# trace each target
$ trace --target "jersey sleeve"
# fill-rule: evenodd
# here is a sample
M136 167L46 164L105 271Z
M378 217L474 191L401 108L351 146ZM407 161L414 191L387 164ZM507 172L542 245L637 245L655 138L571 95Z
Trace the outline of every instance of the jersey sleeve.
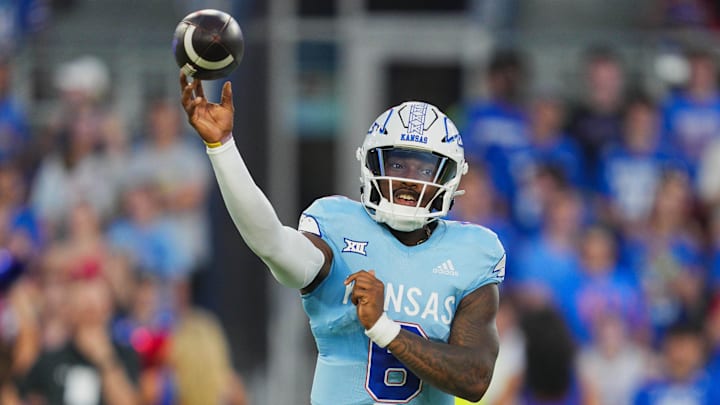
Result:
M298 227L299 231L311 233L319 237L332 246L333 242L331 236L333 223L342 222L342 218L340 206L342 205L341 197L324 197L313 202L300 216Z
M484 248L481 251L481 259L477 263L481 263L478 275L467 287L463 293L462 298L479 288L488 284L499 284L504 280L506 267L506 252L502 244L496 235L492 234L488 241L483 244Z
M300 217L298 228L299 231L307 232L322 238L323 233L320 229L320 225L316 217L310 214L303 212Z

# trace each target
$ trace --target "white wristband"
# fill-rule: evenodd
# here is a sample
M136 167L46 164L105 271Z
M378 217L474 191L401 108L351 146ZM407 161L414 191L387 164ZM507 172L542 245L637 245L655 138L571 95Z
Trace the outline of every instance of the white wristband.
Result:
M400 333L401 327L400 325L389 318L385 312L383 313L373 326L369 329L365 330L365 334L375 343L380 347L384 348Z

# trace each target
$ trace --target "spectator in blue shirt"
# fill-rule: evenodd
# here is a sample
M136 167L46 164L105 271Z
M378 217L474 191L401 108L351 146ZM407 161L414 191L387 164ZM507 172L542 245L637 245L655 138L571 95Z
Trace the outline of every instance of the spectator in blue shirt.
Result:
M0 0L0 52L9 52L17 51L20 47L23 40L26 36L40 31L45 28L50 17L51 5L52 1L44 0Z
M709 265L712 288L720 292L720 208L716 208L711 214L709 219L710 225L710 261Z
M576 143L563 129L566 113L564 101L556 95L543 95L536 98L531 105L530 116L531 127L530 132L530 144L529 149L537 162L555 166L561 169L568 181L575 187L583 186L584 181L581 163L580 149Z
M467 156L471 159L487 162L491 175L498 189L503 191L506 180L502 177L503 161L497 161L496 157L506 150L528 145L528 127L526 114L520 100L526 74L526 67L520 55L515 50L498 50L492 56L488 64L486 78L487 96L481 100L476 101L467 106L465 120L466 124L463 132L463 139Z
M13 95L11 91L12 77L12 69L11 62L8 56L0 55L0 162L6 162L9 160L20 160L26 146L30 140L30 128L24 111L19 102Z
M177 237L177 232L171 222L167 221L162 212L158 201L157 190L149 185L137 185L127 190L124 196L124 202L126 214L118 218L110 225L107 235L109 243L113 249L127 256L135 268L151 274L160 279L171 281L180 281L186 277L190 269L189 255L183 250Z
M692 195L687 175L677 172L667 172L664 177L657 192L651 213L647 222L626 235L625 245L626 263L637 272L637 276L642 285L656 339L660 338L668 326L683 319L697 319L703 309L703 292L705 280L705 274L702 267L703 263L702 246L699 237L700 230L691 213Z
M564 116L564 106L562 100L554 96L547 95L535 98L530 109L530 136L528 145L509 148L497 152L493 158L499 164L495 174L500 176L502 189L511 204L513 217L521 228L526 230L539 223L542 209L542 200L538 195L537 178L545 168L556 172L564 183L576 188L583 188L583 178L580 152L574 141L566 136L562 131Z
M491 179L482 162L472 162L469 166L468 173L462 178L459 189L466 191L463 197L456 200L451 211L449 212L448 219L469 222L487 227L495 232L504 246L514 246L516 237L515 232L507 216L506 210L501 205ZM509 257L508 260L515 259Z
M619 314L626 327L632 335L642 336L647 319L639 286L630 273L619 268L617 261L616 244L614 236L608 228L600 225L592 225L585 230L581 239L579 265L575 271L579 274L577 285L573 288L562 290L560 299L570 327L578 341L584 343L589 343L594 329L599 319L608 314Z
M583 60L583 78L585 82L585 99L579 101L570 114L568 134L576 139L581 148L585 165L585 171L590 178L596 178L595 170L601 154L608 146L618 142L622 130L625 84L625 73L620 59L613 49L603 46L595 46L586 51Z
M527 240L518 251L514 277L508 280L509 284L519 289L518 298L526 305L534 306L538 304L560 306L566 291L577 285L577 254L576 243L582 221L582 201L579 193L573 190L564 190L556 194L548 204L542 229L538 235Z
M683 323L674 325L667 331L662 346L663 357L662 361L663 367L662 374L657 378L646 381L636 394L633 405L659 405L672 404L695 405L714 405L720 403L720 387L704 370L705 345L700 328L692 324Z
M598 189L602 197L605 218L614 225L632 228L646 220L651 210L654 198L665 171L683 167L660 145L659 116L654 103L647 97L637 97L629 102L624 122L622 142L612 147L603 154L600 164Z
M674 147L689 166L692 178L695 177L698 163L701 159L703 151L715 140L720 138L720 96L718 92L717 75L717 67L713 56L706 50L696 50L688 53L687 57L690 70L689 78L685 87L670 96L663 107L663 127L665 142Z

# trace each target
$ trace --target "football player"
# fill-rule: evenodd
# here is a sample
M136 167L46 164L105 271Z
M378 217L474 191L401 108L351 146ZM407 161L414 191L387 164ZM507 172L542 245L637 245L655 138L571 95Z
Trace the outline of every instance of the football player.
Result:
M453 395L476 401L482 397L490 382L499 347L495 320L499 298L498 285L504 278L506 252L494 233L478 225L443 220L456 196L460 178L467 170L461 138L453 122L437 108L424 102L407 102L385 111L372 124L357 155L360 162L362 185L360 202L339 196L318 199L302 213L298 230L281 224L267 198L254 182L233 141L233 102L230 82L224 83L220 104L207 101L200 80L189 82L181 73L182 103L191 123L204 142L229 213L247 245L258 255L281 284L299 290L319 352L311 397L314 405L401 403L442 405L454 403Z

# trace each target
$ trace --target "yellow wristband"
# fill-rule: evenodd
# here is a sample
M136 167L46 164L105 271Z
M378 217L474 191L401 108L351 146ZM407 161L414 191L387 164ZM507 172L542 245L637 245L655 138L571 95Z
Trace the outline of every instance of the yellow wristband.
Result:
M207 147L212 148L216 148L222 146L223 143L219 141L218 142L214 142L210 143L205 141L203 141Z
M232 137L232 133L230 133L225 136L219 141L215 142L208 142L203 140L203 141L208 148L216 148L221 146L229 141Z

